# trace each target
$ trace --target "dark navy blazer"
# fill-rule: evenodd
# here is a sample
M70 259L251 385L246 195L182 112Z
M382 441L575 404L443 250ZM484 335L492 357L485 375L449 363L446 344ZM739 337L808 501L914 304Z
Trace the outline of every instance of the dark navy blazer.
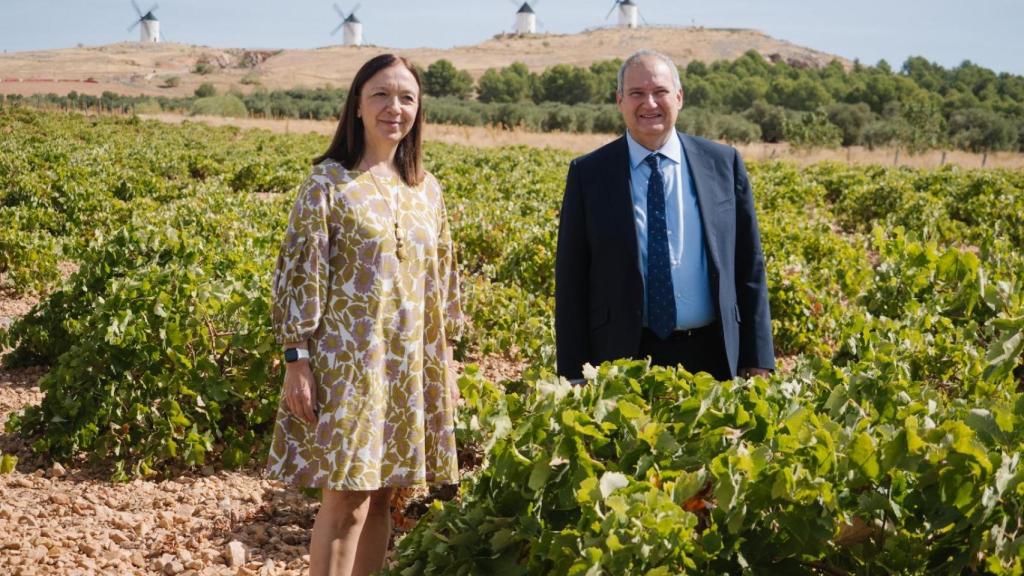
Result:
M556 259L556 332L558 373L568 378L581 378L583 364L638 356L642 332L643 279L640 271L630 184L628 147L625 136L570 162L561 212ZM684 134L679 134L695 185L709 264L709 279L714 307L721 324L722 343L733 376L740 367L774 369L774 356L764 261L750 184L742 159L734 148Z

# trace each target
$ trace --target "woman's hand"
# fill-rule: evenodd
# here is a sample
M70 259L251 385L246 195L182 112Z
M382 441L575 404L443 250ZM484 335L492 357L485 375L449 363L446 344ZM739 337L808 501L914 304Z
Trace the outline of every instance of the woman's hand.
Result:
M461 397L458 385L458 376L456 368L452 362L448 362L446 370L446 381L452 404L456 408L458 405Z
M458 373L457 366L453 357L453 347L450 343L445 349L446 382L452 405L457 408L461 396L458 386Z
M310 424L314 424L317 420L315 407L316 403L316 388L308 359L304 359L286 364L286 369L284 385L285 402L290 411L298 417Z

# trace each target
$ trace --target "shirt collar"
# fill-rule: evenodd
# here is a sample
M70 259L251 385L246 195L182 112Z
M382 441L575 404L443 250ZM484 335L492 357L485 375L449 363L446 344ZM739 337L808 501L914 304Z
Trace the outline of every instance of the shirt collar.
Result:
M652 152L636 141L627 130L626 136L629 153L631 169L636 169ZM677 133L673 129L673 137L670 137L662 147L654 151L659 153L677 164L681 163L682 150L680 140Z

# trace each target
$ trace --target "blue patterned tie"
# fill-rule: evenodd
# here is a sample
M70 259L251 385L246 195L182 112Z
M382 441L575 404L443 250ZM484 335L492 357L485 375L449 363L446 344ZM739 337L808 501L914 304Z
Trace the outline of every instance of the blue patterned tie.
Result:
M646 290L648 318L648 327L661 339L667 338L675 328L676 310L672 280L665 206L665 190L663 176L660 169L660 154L655 153L648 156L645 160L651 170L647 193L647 267Z

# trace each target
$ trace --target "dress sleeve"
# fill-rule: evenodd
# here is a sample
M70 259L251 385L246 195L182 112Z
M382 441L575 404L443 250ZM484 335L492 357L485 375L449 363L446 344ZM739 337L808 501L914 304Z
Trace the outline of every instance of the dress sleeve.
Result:
M445 316L445 336L450 340L457 340L462 337L465 320L462 306L459 273L455 247L451 235L448 216L444 201L443 195L440 185L433 176L429 176L436 187L439 206L438 241L439 279L441 283L441 293Z
M274 332L278 343L303 342L310 339L316 331L327 303L329 275L329 244L328 225L329 203L329 186L314 175L307 179L302 186L291 211L285 237L280 250L272 283L272 320Z

